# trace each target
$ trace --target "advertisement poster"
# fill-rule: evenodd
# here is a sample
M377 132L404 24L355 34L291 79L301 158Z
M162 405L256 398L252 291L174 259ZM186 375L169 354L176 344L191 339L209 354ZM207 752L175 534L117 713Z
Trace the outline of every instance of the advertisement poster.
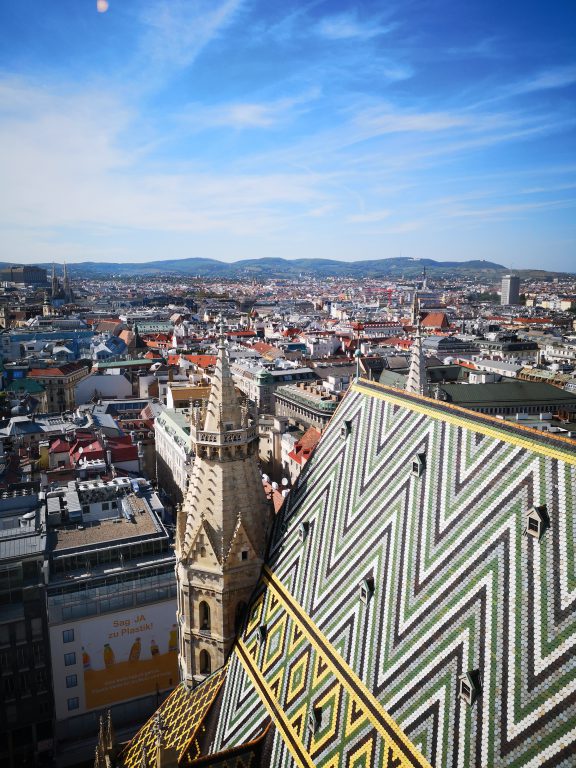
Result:
M145 606L141 609L103 616L96 621L86 623L82 628L82 661L86 708L91 709L146 695L172 687L178 683L178 644L177 627L174 621L174 604Z

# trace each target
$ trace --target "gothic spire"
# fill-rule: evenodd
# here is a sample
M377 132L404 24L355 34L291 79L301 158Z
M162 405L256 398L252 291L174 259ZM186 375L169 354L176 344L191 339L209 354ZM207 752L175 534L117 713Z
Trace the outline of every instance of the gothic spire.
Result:
M419 324L420 318L420 301L418 293L418 289L415 289L412 305L411 312L411 323L415 326Z
M249 417L247 406L239 403L230 370L224 330L221 324L217 360L204 420L199 413L191 419L190 434L195 455L190 482L182 509L178 512L176 543L178 595L178 623L180 634L179 665L182 681L192 688L199 678L222 666L234 642L237 618L241 615L258 580L264 560L271 509L265 494L258 465L258 427Z
M211 432L223 432L242 428L242 415L229 365L229 361L223 324L221 320L219 337L218 356L214 375L212 378L210 394L207 405L204 429Z
M425 364L425 358L422 347L422 341L420 321L418 320L416 331L411 350L411 361L406 386L406 391L416 394L427 396L429 395Z

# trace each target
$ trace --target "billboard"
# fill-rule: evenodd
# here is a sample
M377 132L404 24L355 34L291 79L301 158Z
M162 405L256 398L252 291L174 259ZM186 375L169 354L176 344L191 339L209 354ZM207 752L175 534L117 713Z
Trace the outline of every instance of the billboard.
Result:
M91 709L142 696L174 686L178 680L177 652L178 642L173 605L167 616L163 606L151 605L140 610L101 617L98 623L90 622L90 634L82 633L82 660L86 708Z
M70 697L77 697L76 714L148 695L174 687L178 682L178 634L175 622L175 600L147 605L140 608L102 615L96 618L73 622L73 643L67 642L66 625L51 628L54 686L56 694L57 718L70 710ZM79 682L71 690L69 683L70 673Z

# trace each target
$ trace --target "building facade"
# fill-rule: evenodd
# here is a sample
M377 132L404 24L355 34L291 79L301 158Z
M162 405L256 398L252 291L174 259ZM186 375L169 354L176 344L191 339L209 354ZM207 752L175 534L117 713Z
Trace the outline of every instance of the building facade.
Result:
M517 276L511 275L507 275L502 278L501 295L501 305L505 306L510 305L518 305L520 302L520 278Z
M328 394L327 390L312 383L308 384L304 383L277 387L275 394L275 411L277 416L286 418L304 429L314 427L320 430L324 429L337 408L339 402L337 396Z
M163 508L156 494L145 479L118 478L108 482L70 482L67 487L48 492L46 504L49 542L45 570L47 615L54 698L54 746L59 766L76 765L86 756L86 739L93 742L99 715L105 707L109 709L117 727L125 728L141 718L147 718L178 680L175 574L169 535L163 524Z
M0 764L9 768L38 765L52 753L53 707L43 569L47 541L37 486L28 485L2 492L0 500L0 687Z
M79 382L89 375L89 368L81 363L72 363L63 365L46 368L32 368L27 376L43 384L46 392L47 412L61 412L74 410L76 406L75 391Z
M167 493L174 504L180 504L183 500L188 486L190 462L193 456L192 443L190 433L190 415L179 410L163 408L162 412L157 416L154 422L156 461L156 474L160 487Z

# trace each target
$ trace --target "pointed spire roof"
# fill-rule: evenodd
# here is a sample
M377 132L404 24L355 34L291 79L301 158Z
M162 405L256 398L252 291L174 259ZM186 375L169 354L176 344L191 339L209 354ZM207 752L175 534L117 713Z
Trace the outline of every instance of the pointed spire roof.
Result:
M236 393L233 379L230 370L228 353L225 341L224 327L221 321L217 361L214 375L212 379L211 389L206 410L206 417L204 427L205 431L218 432L240 429L242 428L242 411Z
M406 391L417 394L428 396L429 392L426 374L425 361L422 345L421 327L418 321L416 331L411 350L411 361L406 386Z
M418 325L420 317L420 301L417 288L414 293L411 310L411 321L413 325Z
M221 326L217 361L204 418L199 414L197 420L193 418L191 426L191 437L195 450L195 458L190 482L182 509L178 516L176 542L177 558L192 565L197 557L198 541L207 540L217 559L219 569L224 568L235 541L242 536L249 541L258 558L264 557L270 513L270 505L266 498L258 465L258 426L250 420L247 407L239 403L230 369L223 327ZM203 427L198 425L203 418Z

